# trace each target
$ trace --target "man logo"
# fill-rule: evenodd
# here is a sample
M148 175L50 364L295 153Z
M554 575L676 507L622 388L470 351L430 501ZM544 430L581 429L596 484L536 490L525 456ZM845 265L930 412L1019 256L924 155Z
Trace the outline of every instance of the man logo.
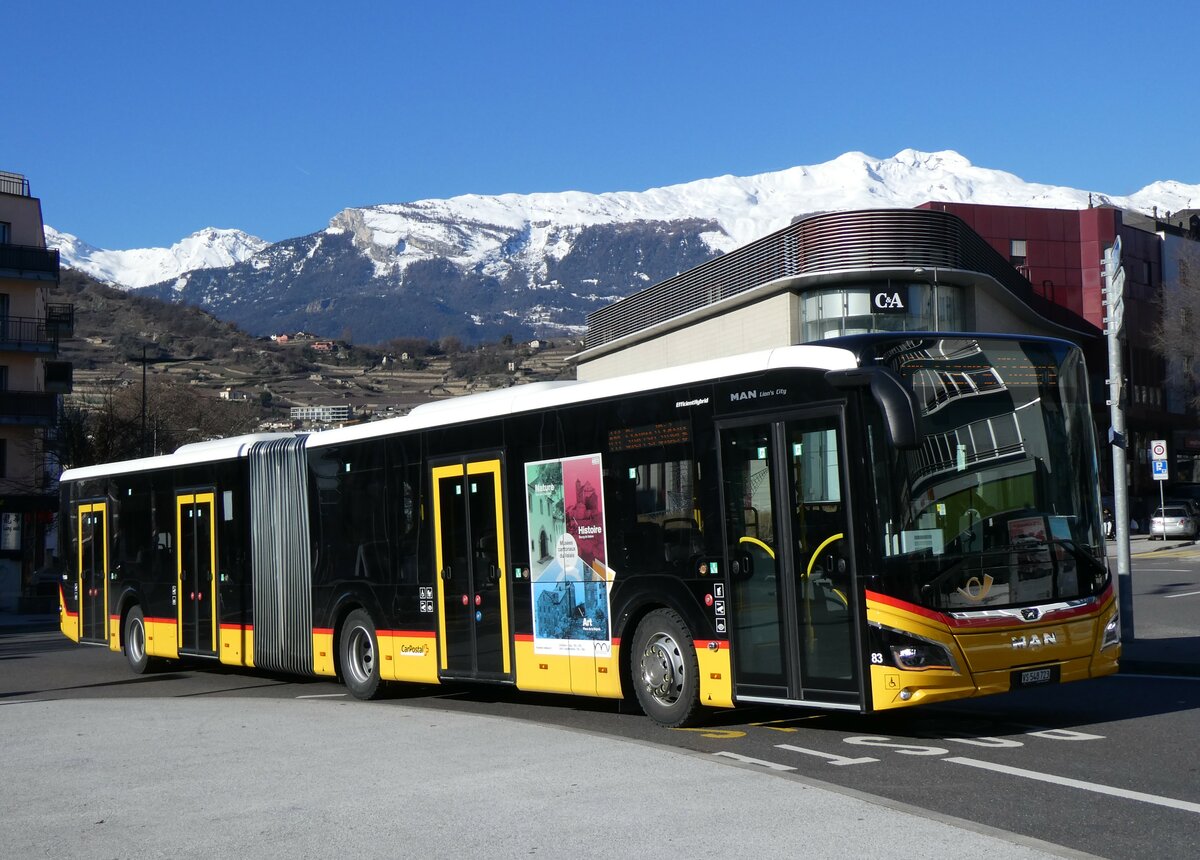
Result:
M899 291L882 290L872 293L872 311L878 313L904 314L907 310L905 300Z

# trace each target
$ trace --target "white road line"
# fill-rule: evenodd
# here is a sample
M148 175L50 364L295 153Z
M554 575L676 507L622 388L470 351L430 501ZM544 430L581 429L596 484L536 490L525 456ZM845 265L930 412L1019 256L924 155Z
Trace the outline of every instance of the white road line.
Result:
M852 758L805 748L788 744L777 744L777 748L822 758L832 765L842 766L876 762L879 759L867 757Z
M1194 592L1189 592L1172 594L1164 596L1167 598L1174 598L1179 597L1200 595L1200 591L1192 591Z
M795 771L797 768L779 763L771 762L734 753L722 751L714 753L712 755L730 758L744 763L757 765L769 769L779 771Z
M1094 783L963 757L951 757L942 760L978 768L1093 792L1167 807L1200 814L1200 803L1185 801Z
M309 699L328 698L345 697L347 693L338 693L334 694L317 694L296 696L297 699Z

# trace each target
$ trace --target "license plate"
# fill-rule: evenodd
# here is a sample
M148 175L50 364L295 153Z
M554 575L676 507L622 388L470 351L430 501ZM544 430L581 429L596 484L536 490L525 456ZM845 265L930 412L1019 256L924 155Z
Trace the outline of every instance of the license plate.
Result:
M1013 671L1011 685L1015 687L1025 687L1056 683L1060 676L1060 667L1056 666L1019 670Z

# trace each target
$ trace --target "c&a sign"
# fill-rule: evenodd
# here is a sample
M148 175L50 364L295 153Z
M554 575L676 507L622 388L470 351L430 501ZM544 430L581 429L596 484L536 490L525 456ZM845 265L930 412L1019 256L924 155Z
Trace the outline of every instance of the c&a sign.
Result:
M874 314L904 314L908 312L907 301L907 288L882 288L873 290L871 294L871 309Z

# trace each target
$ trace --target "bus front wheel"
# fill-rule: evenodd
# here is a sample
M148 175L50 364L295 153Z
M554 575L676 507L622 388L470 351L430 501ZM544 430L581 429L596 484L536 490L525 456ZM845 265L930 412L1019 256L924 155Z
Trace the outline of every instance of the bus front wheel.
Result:
M361 610L355 610L346 619L342 627L340 642L341 673L346 687L358 699L369 700L379 697L381 690L378 641L374 625L369 615Z
M685 725L693 720L699 707L698 686L698 664L692 635L682 618L671 609L659 609L648 614L637 626L632 654L632 678L638 700L647 716L663 726L676 727Z

